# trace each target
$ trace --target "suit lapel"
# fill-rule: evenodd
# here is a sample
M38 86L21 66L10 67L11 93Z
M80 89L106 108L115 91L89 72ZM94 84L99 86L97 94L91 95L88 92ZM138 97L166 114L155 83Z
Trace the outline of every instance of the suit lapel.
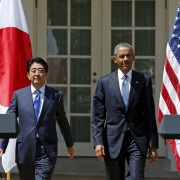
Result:
M48 108L50 107L51 99L52 99L51 95L50 91L51 92L48 86L45 86L45 88L44 101L42 109L39 119L38 123L39 122L43 119L41 118L44 117L45 113L46 113Z
M31 86L28 86L27 89L26 94L24 96L26 100L27 104L27 107L29 107L30 111L33 112L32 115L35 122L37 122L36 119L36 118L34 110L33 101L31 89Z
M139 81L138 77L134 71L132 71L132 72L131 87L129 96L128 107L130 106L131 102L132 102L134 97L136 93L136 91L138 87L140 82Z

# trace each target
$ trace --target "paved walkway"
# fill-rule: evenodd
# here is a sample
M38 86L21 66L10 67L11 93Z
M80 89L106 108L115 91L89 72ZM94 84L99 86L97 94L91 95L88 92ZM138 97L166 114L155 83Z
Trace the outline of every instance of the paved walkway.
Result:
M67 159L69 158L64 158L60 157L57 161L52 180L105 180L106 178L105 179L104 163L100 161L95 158L89 157L76 157L72 160ZM179 176L177 172L170 171L170 161L164 158L159 158L155 164L149 165L147 162L145 172L146 180L176 180L180 179L180 174ZM18 177L17 168L14 168L11 172L11 180L16 180L20 179ZM0 172L4 172L3 171L1 166L0 168ZM3 177L5 177L5 174L3 173Z

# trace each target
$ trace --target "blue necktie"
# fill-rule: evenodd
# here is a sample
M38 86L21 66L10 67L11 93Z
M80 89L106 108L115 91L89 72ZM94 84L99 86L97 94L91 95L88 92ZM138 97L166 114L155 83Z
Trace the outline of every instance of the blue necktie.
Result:
M127 109L128 102L129 96L129 89L128 80L128 76L126 75L124 75L122 85L121 93L126 109Z
M36 90L36 94L33 105L34 105L34 109L36 117L37 121L38 119L38 117L40 105L40 91L38 90Z

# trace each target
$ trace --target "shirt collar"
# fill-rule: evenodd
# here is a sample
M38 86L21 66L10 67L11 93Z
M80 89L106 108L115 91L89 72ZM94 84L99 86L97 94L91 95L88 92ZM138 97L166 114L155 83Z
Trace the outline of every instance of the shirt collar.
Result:
M119 79L122 79L125 74L119 69L118 70L118 75ZM132 76L132 69L125 75L127 75L130 80Z
M45 89L45 85L43 86L38 90L42 92L40 93L43 93L44 95ZM31 85L31 90L32 94L38 89L33 88L35 87Z

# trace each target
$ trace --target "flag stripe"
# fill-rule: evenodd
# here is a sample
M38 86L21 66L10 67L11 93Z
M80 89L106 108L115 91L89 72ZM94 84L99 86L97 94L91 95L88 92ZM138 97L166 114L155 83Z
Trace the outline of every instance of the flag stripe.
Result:
M0 29L2 28L11 27L15 27L27 33L28 33L28 29L25 16L24 17L24 12L21 1L19 0L1 0L0 5L1 20L0 23Z
M0 29L0 78L0 92L4 92L0 94L0 104L4 106L9 106L10 99L12 98L13 91L26 86L30 83L27 77L26 64L28 59L32 56L31 47L29 36L28 34L16 28L3 28L5 29Z
M160 93L160 99L161 103L159 104L159 108L162 114L170 114L169 110L166 104L166 102ZM159 121L161 120L163 119L159 119ZM162 118L163 118L163 117L162 116Z
M177 77L179 77L180 75L180 70L179 72L180 65L177 60L170 47L169 44L167 44L166 53L167 58L171 65L173 70Z
M158 117L159 122L161 123L163 116L163 114L160 108L159 107L158 112L159 116Z
M168 142L171 148L174 155L176 166L179 173L180 175L180 158L177 151L176 144L175 140L171 140L173 139L169 140L168 141Z
M175 89L177 88L178 83L178 79L171 66L169 61L168 60L167 58L165 67L167 75L168 76L170 81L171 81L171 83L174 88ZM180 94L178 97L178 101L180 99L179 96L180 98ZM174 91L177 92L175 90Z
M164 86L164 83L162 89L163 89L162 94L163 99L165 99L166 106L170 114L176 114L176 109L174 105L168 92L166 88L166 86ZM166 114L166 111L165 112Z

